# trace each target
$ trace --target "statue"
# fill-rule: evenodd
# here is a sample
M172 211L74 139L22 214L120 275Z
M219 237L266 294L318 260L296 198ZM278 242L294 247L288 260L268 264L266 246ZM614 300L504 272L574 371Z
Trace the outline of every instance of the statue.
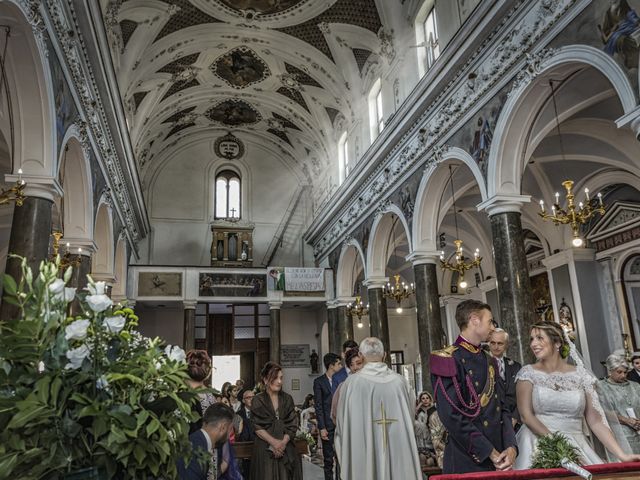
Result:
M314 374L320 373L318 371L318 361L319 357L315 350L316 349L312 349L312 353L310 355L311 373Z

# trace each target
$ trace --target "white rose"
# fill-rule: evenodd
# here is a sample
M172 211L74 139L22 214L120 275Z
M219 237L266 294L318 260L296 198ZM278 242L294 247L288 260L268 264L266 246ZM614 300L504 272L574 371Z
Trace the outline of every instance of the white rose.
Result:
M102 281L99 281L94 283L90 283L87 287L87 288L91 295L104 295L105 292L106 282Z
M62 300L64 297L65 288L65 284L64 280L58 278L51 283L48 288L50 293L55 300Z
M66 303L73 301L75 297L76 292L76 288L73 288L65 287L64 292L64 299Z
M77 348L68 350L66 356L70 362L65 366L65 369L76 369L80 368L84 360L90 356L90 350L87 345L83 345Z
M86 297L86 301L89 305L92 310L97 313L101 312L107 309L113 303L111 299L106 295L102 294L93 294L95 295L90 295Z
M125 317L121 316L116 316L112 317L105 317L103 324L106 328L106 329L112 333L118 333L124 328L126 321Z
M65 331L65 338L68 340L72 339L75 340L81 340L86 337L88 328L91 322L87 319L80 319L82 320L77 320L66 326Z
M182 362L186 360L186 354L184 350L178 346L174 346L168 345L165 349L165 353L168 358L173 361Z
M108 387L109 386L109 382L108 381L104 375L101 376L101 377L96 380L96 387L98 390L102 390Z

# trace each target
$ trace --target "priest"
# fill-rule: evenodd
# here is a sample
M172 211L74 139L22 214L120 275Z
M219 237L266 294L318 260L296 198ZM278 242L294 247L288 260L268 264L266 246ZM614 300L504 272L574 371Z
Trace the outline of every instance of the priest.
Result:
M343 480L422 480L414 429L413 414L415 402L415 394L406 380L400 375L394 372L383 362L385 355L383 344L378 338L370 337L364 339L360 344L360 352L366 364L359 372L348 377L343 383L337 409L335 446Z

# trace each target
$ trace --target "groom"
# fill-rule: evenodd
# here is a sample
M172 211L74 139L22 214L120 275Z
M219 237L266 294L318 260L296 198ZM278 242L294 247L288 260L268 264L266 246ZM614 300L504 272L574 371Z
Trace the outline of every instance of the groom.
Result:
M431 377L439 417L450 436L444 454L443 473L461 473L511 469L517 454L517 446L514 431L509 413L504 406L503 383L496 378L498 371L495 359L481 349L480 343L487 340L494 328L490 306L476 300L466 300L459 304L456 310L456 321L461 331L454 344L442 350L433 352L430 359Z

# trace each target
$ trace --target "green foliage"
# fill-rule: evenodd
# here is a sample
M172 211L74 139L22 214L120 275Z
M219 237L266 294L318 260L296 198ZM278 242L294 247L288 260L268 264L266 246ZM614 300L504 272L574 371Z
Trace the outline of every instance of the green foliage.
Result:
M144 478L161 474L165 478L176 478L175 460L188 454L190 448L188 438L189 422L195 419L191 406L197 394L184 383L187 376L183 352L176 347L165 347L160 340L143 337L136 329L138 318L131 309L113 305L104 292L104 283L89 279L88 294L64 287L71 275L70 267L64 274L64 279L58 279L58 263L42 263L36 278L22 258L23 277L18 285L12 277L4 276L5 301L18 306L20 314L16 318L0 320L0 478L32 479L55 478L70 472L94 466L104 469L109 477ZM67 317L68 304L75 296L80 302L82 315Z
M561 468L563 459L577 464L581 464L579 450L570 442L566 436L559 432L555 432L538 438L536 449L532 458L532 463L531 468L536 469L542 469Z
M295 440L302 440L306 441L309 447L309 448L313 448L316 444L315 440L311 434L307 431L302 430L298 430L296 433Z

